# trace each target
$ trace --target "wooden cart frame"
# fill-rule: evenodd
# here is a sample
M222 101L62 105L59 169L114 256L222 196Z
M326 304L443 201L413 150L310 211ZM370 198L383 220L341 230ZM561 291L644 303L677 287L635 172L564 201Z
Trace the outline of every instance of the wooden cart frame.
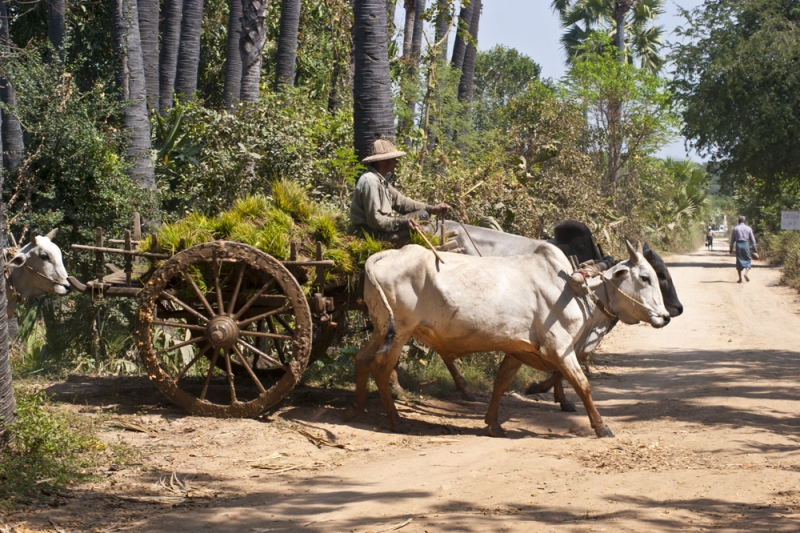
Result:
M139 299L135 337L140 358L151 380L169 400L196 415L223 417L251 417L276 404L289 393L299 380L312 357L312 343L316 328L315 352L324 353L333 338L342 309L336 309L333 297L325 295L325 271L335 266L333 261L323 259L322 245L316 242L315 260L298 260L296 243L291 244L290 260L281 261L251 246L237 242L217 241L186 247L183 240L175 254L161 252L156 235L150 235L150 252L137 251L141 236L137 214L134 220L134 230L125 232L124 239L104 239L103 230L97 229L95 246L73 245L73 249L94 253L96 278L84 284L71 276L68 281L80 292L98 297L130 297ZM305 280L313 270L313 293L306 295L298 278ZM123 268L106 262L106 255L123 255ZM142 258L150 260L149 266L138 265Z

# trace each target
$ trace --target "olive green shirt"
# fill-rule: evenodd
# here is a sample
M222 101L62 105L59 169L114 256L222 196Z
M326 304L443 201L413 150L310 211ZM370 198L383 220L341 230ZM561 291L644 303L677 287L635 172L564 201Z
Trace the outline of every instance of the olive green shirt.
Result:
M390 184L370 165L367 171L358 180L353 196L351 205L350 216L353 227L366 226L374 230L384 232L394 232L406 226L405 222L393 212L403 215L424 209L430 213L433 207L429 205L409 199Z

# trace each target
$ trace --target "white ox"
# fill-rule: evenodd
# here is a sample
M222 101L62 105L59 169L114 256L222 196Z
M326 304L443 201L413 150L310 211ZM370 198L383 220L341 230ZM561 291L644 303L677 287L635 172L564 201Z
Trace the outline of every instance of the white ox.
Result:
M8 249L5 252L7 311L9 319L13 318L17 302L21 298L36 298L51 293L66 295L71 289L63 262L61 250L52 240L58 229L54 229L45 236L35 236L33 240L14 253Z
M375 329L369 342L356 356L356 399L345 418L351 418L362 412L366 404L367 382L370 372L374 377L392 429L401 432L405 430L391 396L389 380L406 341L413 336L435 350L447 362L472 353L499 351L508 354L498 372L486 421L491 436L504 436L497 419L500 398L523 363L544 371L560 371L581 397L597 436L612 436L594 405L589 384L578 362L578 354L592 351L616 320L603 313L589 299L576 296L569 284L571 268L566 256L553 245L542 243L532 254L514 257L475 257L449 253L443 255L444 265L436 259L428 249L413 245L376 254L367 261L364 295ZM637 250L628 244L630 258L589 281L590 286L607 312L630 325L642 321L660 329L671 319L664 306L655 271L642 256L641 244Z

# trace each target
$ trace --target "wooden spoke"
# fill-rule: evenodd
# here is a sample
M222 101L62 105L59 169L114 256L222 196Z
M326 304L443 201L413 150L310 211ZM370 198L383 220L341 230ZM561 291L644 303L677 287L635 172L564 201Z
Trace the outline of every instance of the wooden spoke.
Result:
M186 277L190 282L194 290L199 298L210 314L212 318L216 315L211 305L208 301L205 296L199 288L191 275L191 272L187 271L186 273Z
M202 337L196 337L189 340L171 346L167 348L164 348L155 352L155 356L161 355L168 352L173 351L192 344L195 344L204 340L206 340Z
M263 352L240 338L238 342L256 354L272 363L272 364L281 368L287 372L291 371L290 370L287 365L284 364Z
M239 310L234 316L233 318L238 321L245 312L254 304L257 299L269 289L271 288L275 280L274 281L274 277L270 282L266 284L241 308Z
M213 355L211 360L209 369L200 395L198 400L204 400L206 394L209 386L212 375L216 367L216 363L218 358L219 353L219 349L214 349Z
M219 276L222 265L216 261L212 261L211 265L213 270L215 287L217 299L218 307L220 314L224 313L224 305L222 292L220 286L220 276Z
M237 398L234 383L234 378L231 365L230 356L230 350L226 349L223 351L224 355L227 375L229 387L231 398L231 405L237 403Z
M207 328L203 326L174 322L166 320L152 320L151 324L155 325L159 325L168 327L179 328L196 331L201 331L205 332Z
M276 351L282 363L286 363L286 359L284 353L282 344L277 339L273 339L273 343ZM274 324L271 318L267 320L269 329L273 333L277 333L277 329Z
M284 319L279 316L274 316L275 320L279 322L291 335L294 335L294 330L288 324Z
M284 335L266 332L250 331L244 330L246 331L240 331L240 336L247 336L268 338L277 339L289 340L293 340L293 337L289 335Z
M207 344L188 364L174 379L174 382L177 383L180 379L211 347L211 344Z
M251 318L236 323L241 329L252 323L272 316L278 314L285 313L291 309L291 305L286 305L278 309L273 310Z
M176 303L182 307L186 311L198 318L204 321L208 322L209 318L203 315L187 304L185 303L175 296L166 291L162 293L162 295Z
M233 346L233 350L236 354L245 368L247 372L255 383L261 393L267 392L266 391L260 381L256 376L253 370L247 362L244 357L240 350L235 346Z
M245 262L242 262L239 271L239 273L233 293L228 311L228 315L232 315L234 311L236 302L241 286L244 276L247 265Z

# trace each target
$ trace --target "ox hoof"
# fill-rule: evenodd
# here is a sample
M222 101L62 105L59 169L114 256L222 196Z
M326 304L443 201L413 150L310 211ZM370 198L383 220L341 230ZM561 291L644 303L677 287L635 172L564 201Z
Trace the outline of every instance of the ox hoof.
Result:
M572 402L566 400L562 402L561 401L560 406L562 411L567 412L576 412L577 410L575 406Z
M609 437L615 437L614 433L606 426L602 426L604 427L595 428L596 435L600 438Z
M399 383L395 383L391 384L391 389L394 395L399 396L400 396L404 395L406 391L405 390Z
M490 425L488 429L488 433L490 437L499 438L506 438L506 433L500 425Z
M362 411L363 413L363 408L358 408L360 407L354 405L345 409L341 419L345 422L349 422L358 416Z
M401 423L392 424L392 432L400 434L406 434L410 433L410 427L407 423L403 422L399 422Z
M477 398L472 392L468 391L462 391L461 394L462 399L466 401L472 402L476 402Z
M528 395L545 393L551 389L552 387L548 385L546 381L542 382L533 383L526 389L525 394Z

